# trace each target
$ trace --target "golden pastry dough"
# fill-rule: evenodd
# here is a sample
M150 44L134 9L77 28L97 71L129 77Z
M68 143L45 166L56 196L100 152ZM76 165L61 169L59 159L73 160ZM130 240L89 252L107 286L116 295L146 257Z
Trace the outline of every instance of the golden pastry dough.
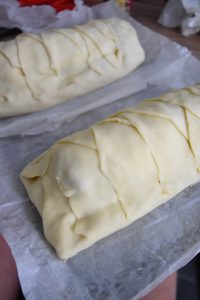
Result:
M59 257L63 259L67 259L82 250L88 247L100 239L126 226L168 200L188 186L200 180L200 146L199 142L200 130L200 85L166 94L154 99L149 99L132 108L119 112L84 131L76 133L57 142L47 151L28 165L21 173L21 177L31 200L37 208L43 220L44 232L47 239L55 248Z
M4 117L9 116L37 111L57 104L92 91L123 77L132 71L144 61L144 52L138 40L137 34L132 25L121 19L114 18L108 19L90 20L88 23L68 29L58 29L36 35L30 34L22 34L18 36L13 40L0 43L0 117Z

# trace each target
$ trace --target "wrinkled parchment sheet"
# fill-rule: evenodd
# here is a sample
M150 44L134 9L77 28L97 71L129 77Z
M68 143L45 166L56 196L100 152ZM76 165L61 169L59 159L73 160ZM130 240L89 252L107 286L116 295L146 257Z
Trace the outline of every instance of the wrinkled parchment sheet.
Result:
M193 57L187 49L152 31L140 24L119 8L115 3L110 2L105 4L101 4L89 9L91 13L87 15L90 18L95 18L120 17L130 22L137 31L142 45L146 54L146 60L139 68L124 78L88 94L68 101L64 103L42 111L26 115L8 118L4 119L0 119L0 137L11 136L19 134L24 135L33 135L48 131L53 131L67 120L69 121L78 115L85 112L120 99L122 99L121 104L123 108L134 104L136 99L148 97L149 89L154 88L156 94L163 91L188 85L200 82L200 61ZM115 112L115 106L113 105L111 110L105 110L109 114ZM123 100L123 98L130 96L130 104ZM145 91L140 95L132 96L141 91Z
M143 76L148 73L151 80L147 89L133 96L128 96L126 99L114 102L83 114L69 122L64 122L60 127L56 125L52 131L36 135L16 136L0 138L0 231L5 237L11 248L17 264L21 284L26 300L53 300L57 299L78 300L95 300L106 299L111 300L132 299L136 300L149 291L169 275L192 259L200 251L200 184L190 187L168 202L126 228L98 242L91 247L65 262L58 259L53 248L46 241L43 234L41 219L36 209L30 202L19 178L19 173L27 163L49 147L57 140L76 131L86 128L113 112L129 106L145 97L151 97L174 87L179 87L200 81L199 62L193 58L187 50L154 33L143 27L136 25L142 28L143 41L148 40L147 47L147 61ZM118 10L109 3L100 5L95 8L99 15L112 15ZM153 43L154 37L159 43ZM173 63L164 64L165 60ZM159 73L159 66L163 66ZM52 120L54 115L52 109Z
M40 5L24 6L20 6L19 0L0 0L0 27L11 28L15 27L20 29L24 32L28 32L33 33L40 32L46 30L70 26L73 24L79 24L79 22L85 20L89 17L90 11L86 5L84 5L82 0L75 0L75 7L72 11L66 10L56 13L55 9L49 5Z

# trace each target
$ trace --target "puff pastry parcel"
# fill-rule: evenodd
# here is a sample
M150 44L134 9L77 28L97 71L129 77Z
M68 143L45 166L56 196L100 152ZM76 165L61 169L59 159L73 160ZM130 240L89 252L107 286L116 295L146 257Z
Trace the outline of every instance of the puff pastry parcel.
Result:
M87 93L112 82L126 75L132 71L142 63L144 59L144 52L138 40L137 34L132 25L125 21L117 18L109 19L90 20L88 23L68 29L58 29L38 34L22 34L18 36L13 40L0 43L0 117L4 117L36 111L52 106L70 99Z
M56 142L52 147L24 168L21 174L21 178L31 200L37 208L43 220L44 232L47 239L55 248L59 257L63 259L67 259L82 250L88 247L100 239L128 225L168 200L188 186L200 180L200 85L165 94L155 99L149 99L132 108L117 113L86 130L74 134Z

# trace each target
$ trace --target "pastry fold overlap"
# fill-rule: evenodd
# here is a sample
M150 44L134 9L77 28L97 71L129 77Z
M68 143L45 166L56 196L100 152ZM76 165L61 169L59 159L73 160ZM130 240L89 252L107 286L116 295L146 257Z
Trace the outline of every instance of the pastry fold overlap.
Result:
M85 24L66 29L58 29L49 31L39 34L22 34L18 36L13 40L0 43L0 117L10 116L38 111L66 101L75 97L80 96L99 88L125 76L139 66L144 60L144 52L138 39L137 34L132 25L125 21L117 18L105 19L91 20Z
M51 148L25 167L21 174L21 178L31 200L37 208L43 220L44 232L47 239L55 248L60 258L67 259L104 237L126 226L149 212L156 207L170 199L188 186L200 181L200 145L199 141L200 133L200 85L162 95L157 98L145 100L132 108L123 110L96 124L87 130L78 132L55 143Z

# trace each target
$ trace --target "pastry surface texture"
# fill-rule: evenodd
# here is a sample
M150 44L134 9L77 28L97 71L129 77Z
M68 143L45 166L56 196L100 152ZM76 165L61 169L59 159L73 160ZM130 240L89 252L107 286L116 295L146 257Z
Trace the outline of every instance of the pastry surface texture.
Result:
M85 130L74 134L56 142L52 147L25 167L21 174L21 178L31 200L37 208L43 220L44 233L48 241L52 244L60 258L67 259L101 239L116 231L125 227L163 203L167 201L184 189L200 180L200 84L188 88L162 95L156 98L143 101L136 106L117 113Z
M22 34L18 36L13 40L4 42L0 42L0 117L4 117L33 112L47 108L85 94L108 84L125 76L139 66L144 60L145 55L140 43L136 32L132 25L125 21L117 18L105 19L91 20L85 24L66 29L58 29L49 31L39 34Z

